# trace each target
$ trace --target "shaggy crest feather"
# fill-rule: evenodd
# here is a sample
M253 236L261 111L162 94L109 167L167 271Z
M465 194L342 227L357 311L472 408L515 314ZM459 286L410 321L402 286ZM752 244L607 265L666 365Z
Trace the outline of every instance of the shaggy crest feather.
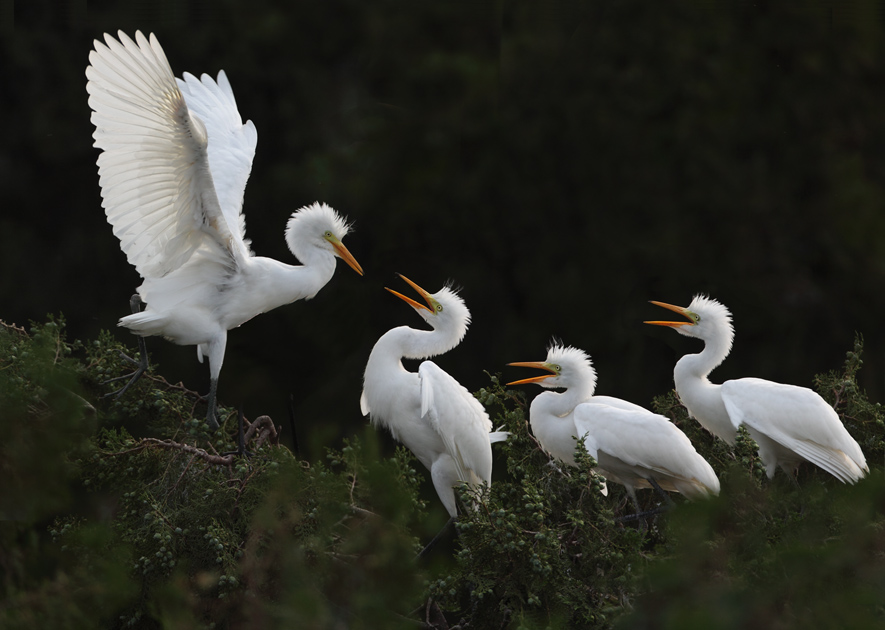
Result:
M698 316L697 327L685 327L676 330L692 336L707 337L705 333L707 329L713 329L721 332L724 339L724 349L726 354L730 351L734 337L734 330L731 313L723 304L714 299L702 294L694 295L690 305L686 308ZM697 328L696 332L691 329Z
M559 342L553 341L548 347L547 363L565 364L571 367L577 367L583 365L588 368L592 368L592 362L588 354L583 350L570 346L566 346Z
M448 284L430 296L443 306L443 310L441 314L430 314L425 311L418 311L423 317L426 312L428 316L424 318L433 326L433 319L436 317L444 317L455 322L456 326L453 330L452 338L460 342L466 334L467 329L471 321L471 315L464 301L460 296L455 288Z
M297 256L300 244L306 239L313 239L321 237L324 232L329 231L339 240L343 239L350 230L350 225L332 208L324 203L316 202L308 206L303 207L293 213L287 224L285 237L290 250Z
M545 363L558 365L560 369L558 376L541 382L541 386L556 387L573 387L581 383L588 385L591 393L595 390L597 376L589 355L583 350L570 346L565 346L561 342L551 341Z
M703 294L696 294L687 309L698 314L704 314L711 318L715 318L717 321L721 321L731 326L732 320L732 316L727 307L715 299Z

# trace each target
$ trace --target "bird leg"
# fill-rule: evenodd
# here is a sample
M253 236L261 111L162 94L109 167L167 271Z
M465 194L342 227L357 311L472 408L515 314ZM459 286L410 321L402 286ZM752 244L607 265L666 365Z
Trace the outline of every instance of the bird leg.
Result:
M669 496L661 487L653 477L648 477L647 480L655 491L665 500L666 504L650 510L644 511L640 511L639 505L634 493L631 493L631 498L636 512L635 514L622 516L615 519L618 522L625 522L643 519L665 512L673 508L675 504Z
M107 398L113 396L119 398L147 371L149 366L145 340L142 336L138 335L137 340L139 351L140 359L136 360L121 351L119 353L122 358L137 366L135 370L128 374L106 380L101 384L105 384L128 378L129 380L123 387L113 392L104 395L103 398ZM141 312L144 303L138 294L133 294L130 299L130 306L133 313Z
M427 555L430 551L456 521L456 517L452 516L435 537L417 554L416 559L419 559Z
M252 453L246 450L245 445L245 435L244 426L245 422L243 409L241 405L238 414L238 427L237 450L233 451L229 451L221 454L222 456L233 455L251 457Z
M219 425L216 408L217 388L218 379L212 378L210 380L210 389L208 397L208 407L206 419L207 424L210 430L214 431L218 429Z
M652 486L656 491L664 500L666 503L668 508L675 506L675 504L668 494L663 490L656 480L652 477L648 477L647 479Z

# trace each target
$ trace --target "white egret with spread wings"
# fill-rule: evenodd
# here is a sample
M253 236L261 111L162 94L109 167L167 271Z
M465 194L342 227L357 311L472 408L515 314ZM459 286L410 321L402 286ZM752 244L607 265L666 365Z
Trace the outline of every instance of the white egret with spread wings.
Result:
M104 43L96 41L86 70L95 144L101 151L98 161L103 207L126 256L144 280L132 300L133 313L118 322L140 336L160 335L180 345L197 345L198 359L209 358L210 388L207 422L215 428L217 384L223 361L228 331L267 311L299 299L310 299L332 278L338 256L361 275L363 270L341 242L349 227L329 205L316 203L293 212L284 234L289 248L302 264L292 265L254 255L245 236L243 197L257 143L257 130L251 121L242 122L229 81L222 70L215 79L205 74L199 79L187 73L177 80L156 37L137 32L134 41L121 31L118 40L106 34ZM121 394L142 374L148 363L141 337L141 364Z

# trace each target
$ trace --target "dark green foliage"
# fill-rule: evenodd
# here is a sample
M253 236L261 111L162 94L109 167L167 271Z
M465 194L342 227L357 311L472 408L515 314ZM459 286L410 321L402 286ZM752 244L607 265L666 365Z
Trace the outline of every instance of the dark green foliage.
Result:
M684 505L667 518L666 542L657 561L648 566L647 584L632 613L619 621L618 628L821 628L870 628L885 625L885 607L881 596L885 589L885 480L880 464L885 427L880 404L870 403L856 382L863 349L862 340L858 335L842 369L815 378L816 391L835 406L850 433L860 442L872 472L855 486L845 485L810 464L801 465L797 483L779 471L772 481L765 479L754 453L755 445L744 432L730 458L726 449L708 447L699 431L691 429L692 420L681 426L720 475L723 490L717 499ZM656 400L658 408L680 416L685 414L674 404L675 394Z
M725 482L719 499L685 505L667 519L667 544L659 559L648 567L645 594L637 599L633 612L618 623L617 628L699 629L704 628L882 628L885 618L882 595L885 584L885 484L880 470L855 486L844 486L832 480L810 480L801 486L789 483L774 483L763 489L743 478L732 478Z
M330 450L328 464L311 465L295 459L284 446L246 444L252 451L250 458L230 458L229 464L199 448L201 437L181 436L180 441L136 440L122 431L105 431L98 435L99 450L84 467L84 482L96 491L117 496L115 525L118 541L132 547L132 571L141 585L141 596L120 618L124 625L137 626L143 618L176 619L188 626L206 622L246 628L258 618L269 627L329 627L340 623L352 628L396 627L396 612L407 614L409 605L420 597L421 580L412 561L417 543L408 531L424 506L414 497L417 480L410 454L400 449L392 459L382 459L375 450L364 454L359 441L348 442L340 452Z
M849 432L859 443L866 457L869 466L885 464L885 411L880 403L870 402L857 380L858 373L863 363L861 357L863 353L863 337L857 334L853 350L847 353L843 369L839 371L831 371L815 378L815 388L827 402L834 406Z
M76 345L64 342L64 320L51 318L46 324L33 326L29 331L0 321L0 501L0 623L3 628L94 628L106 623L112 610L133 595L133 586L126 570L126 549L107 547L113 535L105 523L94 521L68 528L66 547L49 542L60 532L50 524L54 514L77 514L83 497L77 482L77 465L92 451L89 439L95 424L95 409L83 399L77 379L78 363L70 357ZM80 522L79 516L70 516L69 523ZM90 549L88 557L79 552Z
M100 396L119 385L103 381L132 369L121 353L132 354L105 334L85 349L83 362L70 358L72 347L64 342L61 320L32 329L31 334L6 324L0 333L0 400L3 404L3 463L10 490L3 493L3 581L0 623L4 628L65 627L235 627L324 628L339 625L355 628L398 627L421 596L424 581L413 559L419 544L410 532L424 515L424 504L417 496L419 481L411 455L401 448L389 459L376 452L374 432L328 452L327 462L310 465L276 443L277 429L267 417L257 418L246 431L247 458L224 453L236 449L232 432L206 433L198 395L151 372L120 400ZM78 379L94 399L94 407L80 397ZM135 438L126 426L152 436ZM71 487L78 491L77 504L71 503Z
M233 456L235 413L225 410L225 428L212 436L205 430L201 396L152 372L121 400L101 397L118 385L103 382L132 368L119 352L132 353L105 334L87 345L65 343L61 318L26 330L4 324L0 330L0 393L3 405L3 471L8 481L0 527L0 625L5 628L334 628L461 627L486 628L614 628L874 627L885 623L885 488L880 461L884 436L881 406L868 400L857 383L863 347L859 336L842 369L818 376L815 387L833 403L866 452L872 473L855 486L846 486L811 465L802 465L797 482L780 472L770 481L764 476L751 438L742 430L733 449L714 439L686 414L674 392L657 398L654 407L682 428L721 478L720 497L691 503L676 495L674 510L639 520L622 487L610 483L604 497L590 457L576 444L577 468L551 462L528 431L524 392L504 389L496 378L476 395L511 438L494 446L496 465L492 488L460 493L465 509L457 525L453 553L441 544L426 562L414 558L430 528L422 495L422 471L405 448L382 456L373 430L328 451L321 462L301 461L278 442L277 428L266 415L246 424L247 457ZM639 491L641 510L662 505L655 492Z
M37 520L66 504L70 496L69 480L74 462L88 447L88 438L94 428L94 409L83 398L77 381L76 362L70 359L73 348L63 340L64 319L60 318L32 328L30 335L22 329L0 322L0 468L0 476L3 480L3 491L0 495L0 517L18 520Z

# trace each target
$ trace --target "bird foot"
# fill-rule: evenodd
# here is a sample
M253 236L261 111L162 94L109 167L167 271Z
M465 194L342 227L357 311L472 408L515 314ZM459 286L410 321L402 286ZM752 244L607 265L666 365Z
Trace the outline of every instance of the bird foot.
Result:
M108 398L112 396L119 398L134 384L135 384L148 369L149 365L146 344L143 336L138 336L137 340L139 352L139 359L137 360L120 351L117 352L121 358L137 366L135 370L128 374L112 378L102 382L102 385L129 378L129 380L123 387L113 392L104 395L102 398ZM130 299L130 306L132 313L139 313L144 304L138 294L133 294Z
M207 414L206 419L206 423L210 431L214 432L218 430L220 426L220 418L214 408L210 408Z
M103 385L125 379L129 379L127 383L121 388L105 395L101 398L117 397L118 398L128 391L131 386L135 384L148 369L148 363L146 353L141 353L141 360L136 360L121 351L118 354L125 360L138 366L133 372L120 376L108 379L100 383Z
M622 523L635 521L639 521L639 530L644 534L650 527L649 517L654 516L669 511L674 505L664 505L654 509L614 518L615 522Z

